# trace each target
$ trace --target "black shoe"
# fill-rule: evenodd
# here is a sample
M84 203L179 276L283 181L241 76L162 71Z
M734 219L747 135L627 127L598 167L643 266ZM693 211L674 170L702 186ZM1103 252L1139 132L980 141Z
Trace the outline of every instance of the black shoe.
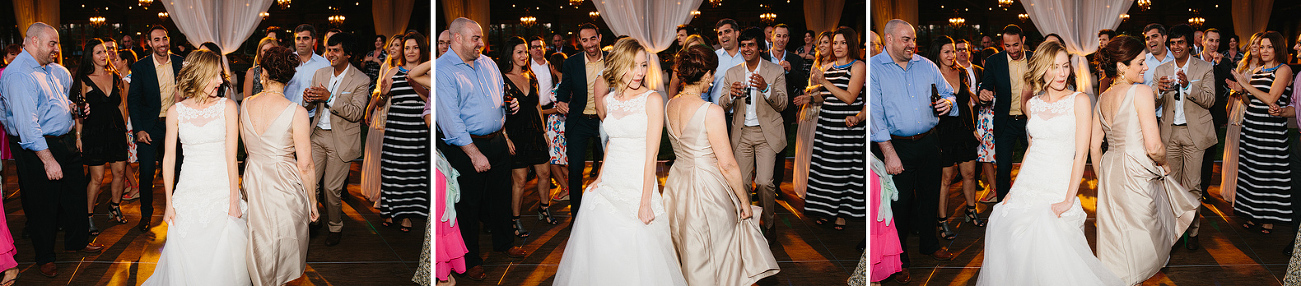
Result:
M1195 250L1199 249L1200 245L1199 240L1197 236L1189 236L1186 238L1185 245L1186 243L1185 248L1189 250ZM1288 249L1290 250L1291 248L1289 245Z
M329 232L326 238L325 245L327 246L331 246L338 245L340 242L341 236L341 232Z
M150 221L142 221L135 227L138 229L143 232L148 232L150 228Z

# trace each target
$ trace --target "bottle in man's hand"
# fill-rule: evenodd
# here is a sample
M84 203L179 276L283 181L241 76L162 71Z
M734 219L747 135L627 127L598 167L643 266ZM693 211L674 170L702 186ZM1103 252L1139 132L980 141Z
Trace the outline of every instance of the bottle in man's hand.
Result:
M942 115L936 105L941 99L940 95L939 95L937 87L935 84L931 84L931 100L933 111L937 117Z

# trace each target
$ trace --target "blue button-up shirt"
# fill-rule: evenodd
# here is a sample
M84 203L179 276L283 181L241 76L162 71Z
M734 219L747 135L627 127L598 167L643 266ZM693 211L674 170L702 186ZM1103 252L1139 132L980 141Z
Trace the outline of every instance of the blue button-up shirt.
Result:
M0 120L9 136L18 136L21 147L31 151L47 150L48 146L43 136L47 135L58 136L66 134L72 130L74 122L70 107L71 102L68 97L71 81L71 75L67 69L55 62L41 66L31 54L24 50L4 71L0 79Z
M300 64L296 69L295 75L292 78L286 85L284 92L285 97L292 102L301 105L303 104L303 94L304 90L312 85L314 75L316 71L322 68L330 67L329 61L323 57L313 53L309 61ZM315 115L315 110L309 110L309 117Z
M1147 53L1145 57L1145 64L1148 69L1144 74L1144 80L1143 84L1147 85L1154 88L1156 83L1154 80L1155 69L1160 66L1160 65L1174 60L1173 54L1167 48L1165 52L1164 60L1158 60L1152 53Z
M471 135L486 135L501 130L505 121L505 112L503 98L504 79L497 65L492 59L482 55L472 62L473 66L465 63L454 51L449 49L445 54L437 59L437 65L435 83L435 94L440 97L435 102L437 124L443 134L445 143L455 146L464 146L472 143Z
M873 142L882 142L891 140L891 135L904 136L914 136L932 129L939 122L931 103L931 84L935 85L941 97L952 103L956 101L952 89L934 63L916 54L909 60L907 70L897 64L888 53L882 53L871 58L870 75L872 90L870 94L871 124L870 137ZM948 116L958 116L958 108L951 108Z
M712 89L708 95L702 95L702 100L710 101L715 104L719 104L719 100L721 96L730 92L732 86L724 86L724 80L727 70L745 62L745 60L739 50L735 55L728 55L726 50L722 49L715 50L718 60L718 65L714 74L714 81Z

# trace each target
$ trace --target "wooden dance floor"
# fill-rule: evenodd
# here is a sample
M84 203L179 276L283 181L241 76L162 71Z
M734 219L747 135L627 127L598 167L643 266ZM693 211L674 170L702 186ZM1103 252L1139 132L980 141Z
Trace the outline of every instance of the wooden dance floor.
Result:
M6 159L4 170L4 204L8 225L14 237L17 250L16 258L23 273L15 285L140 285L153 273L166 237L167 225L161 222L165 204L162 188L155 192L153 227L149 233L142 233L133 227L140 221L139 200L123 203L122 208L128 221L127 225L110 222L107 216L109 191L107 182L111 177L107 176L95 213L95 223L102 233L93 241L107 246L102 254L87 255L63 253L62 232L57 234L58 240L55 245L59 275L53 278L44 277L36 266L31 241L21 237L26 219L19 197L15 164ZM343 196L344 225L341 243L335 246L324 246L326 226L322 226L319 233L311 238L307 260L307 270L303 276L288 285L412 285L411 279L417 267L426 229L424 220L413 220L414 227L410 233L401 233L396 226L387 229L380 224L379 213L364 196L358 186L360 163L354 163L348 179L347 191ZM161 187L161 175L156 180Z
M847 228L843 231L835 231L829 227L819 226L803 214L803 202L791 191L790 176L786 176L778 202L779 206L776 216L776 243L772 244L771 249L781 269L780 273L760 281L758 285L845 285L847 279L859 262L861 253L855 249L865 238L866 231L863 220L850 220ZM524 258L517 259L509 258L503 253L491 252L491 235L486 233L479 235L481 250L486 251L484 268L488 275L484 281L473 281L464 276L454 275L458 285L551 285L570 234L572 219L569 215L570 202L556 202L551 206L552 212L561 222L555 226L538 221L536 210L538 205L535 180L531 180L526 186L521 207L521 219L525 228L532 233L528 239L516 239L515 245L522 245L527 254ZM662 186L668 171L664 162L659 162L657 171ZM786 174L791 174L789 159Z
M1249 231L1240 227L1246 221L1233 216L1233 210L1219 193L1220 164L1216 162L1214 180L1209 190L1209 199L1204 202L1201 212L1203 216L1200 232L1201 249L1193 251L1185 249L1182 241L1176 244L1166 267L1142 285L1281 285L1290 257L1283 255L1284 248L1288 247L1296 229L1289 224L1276 225L1272 234L1261 234L1258 227ZM938 261L928 256L916 253L917 236L910 236L910 256L913 264L910 270L913 281L907 285L975 285L983 259L985 229L962 221L961 213L965 200L958 181L952 186L947 205L958 238L951 241L940 239L956 257L951 261ZM1084 231L1091 247L1096 251L1096 229L1095 225L1097 197L1097 180L1091 169L1086 168L1085 179L1079 192L1084 209L1089 215ZM977 203L983 217L988 217L989 204ZM901 285L889 278L882 285ZM977 198L984 196L985 192L978 192Z

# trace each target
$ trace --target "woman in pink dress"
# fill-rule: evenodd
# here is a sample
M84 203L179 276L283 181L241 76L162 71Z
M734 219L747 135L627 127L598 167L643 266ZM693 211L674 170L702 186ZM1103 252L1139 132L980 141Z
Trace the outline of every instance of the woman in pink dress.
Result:
M437 217L431 219L439 219L433 227L437 236L435 253L436 257L436 273L439 285L448 284L455 284L454 278L450 275L451 271L462 273L466 272L465 256L468 252L461 234L455 213L455 204L459 199L459 184L456 179L460 174L446 161L441 152L437 152L436 182L435 186L436 192L435 208Z
M870 169L871 177L876 179L874 184L869 184L871 190L870 197L875 199L869 208L871 242L869 258L871 262L870 270L872 282L878 282L886 279L897 273L896 282L905 283L911 280L907 269L903 269L900 257L902 250L892 212L889 201L897 200L898 195L891 178L884 171L884 164L873 155Z
M16 260L14 258L16 254L16 248L14 244L13 238L8 227L3 204L0 204L0 269L4 269L0 282L0 286L7 286L14 285L19 273ZM4 130L3 126L0 126L0 159L5 160L13 160L8 144L8 137ZM17 55L21 53L21 46L14 44L10 44L6 49L3 64L6 66L0 66L0 74L9 63L12 62ZM3 193L3 177L0 177L0 193ZM0 171L3 171L3 164L0 162Z

